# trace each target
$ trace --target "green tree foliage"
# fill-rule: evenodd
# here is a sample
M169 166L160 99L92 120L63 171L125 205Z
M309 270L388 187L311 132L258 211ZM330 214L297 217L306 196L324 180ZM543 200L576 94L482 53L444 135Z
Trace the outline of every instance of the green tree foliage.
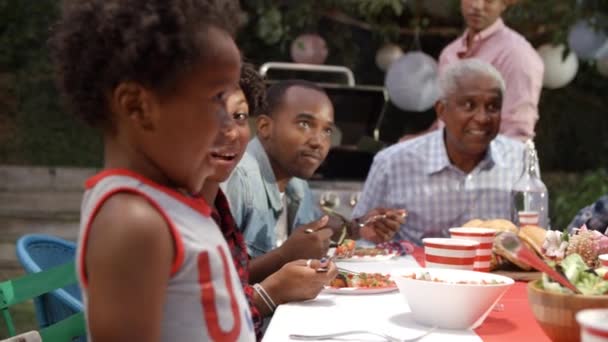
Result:
M57 0L39 0L33 1L11 0L0 0L0 73L5 81L0 84L0 159L0 163L63 165L99 165L101 156L100 140L95 132L62 110L53 79L53 71L49 61L46 45L49 29L58 16L59 8Z

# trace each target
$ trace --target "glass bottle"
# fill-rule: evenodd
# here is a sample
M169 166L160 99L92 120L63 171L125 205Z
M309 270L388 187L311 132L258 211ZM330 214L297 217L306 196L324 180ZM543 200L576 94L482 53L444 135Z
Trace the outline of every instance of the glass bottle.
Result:
M528 140L525 144L525 148L523 157L524 167L522 174L518 181L514 185L512 190L513 202L513 213L514 219L519 227L526 225L534 225L549 229L548 202L548 192L546 187L540 177L538 158L535 146L532 140Z

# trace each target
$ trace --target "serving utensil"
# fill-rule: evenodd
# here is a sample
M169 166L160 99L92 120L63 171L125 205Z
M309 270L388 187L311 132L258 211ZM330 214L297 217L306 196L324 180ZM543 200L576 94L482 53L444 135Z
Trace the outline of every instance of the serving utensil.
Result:
M513 257L522 262L539 271L546 273L551 278L565 287L577 294L582 294L569 280L569 279L558 272L546 263L531 250L523 244L520 238L515 233L509 232L503 232L496 237L495 243L497 244Z

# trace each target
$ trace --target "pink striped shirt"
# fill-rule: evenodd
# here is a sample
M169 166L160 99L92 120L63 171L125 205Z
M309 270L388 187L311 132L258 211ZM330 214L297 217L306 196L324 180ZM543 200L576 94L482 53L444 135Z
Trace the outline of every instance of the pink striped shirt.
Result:
M503 102L500 133L515 138L523 140L535 137L534 128L538 118L538 103L542 86L544 67L543 63L536 51L524 37L506 26L500 17L495 23L474 36L471 46L467 46L467 40L468 30L460 37L451 43L442 51L439 61L439 72L447 65L460 59L469 58L477 58L493 65L502 75L506 83L506 91Z

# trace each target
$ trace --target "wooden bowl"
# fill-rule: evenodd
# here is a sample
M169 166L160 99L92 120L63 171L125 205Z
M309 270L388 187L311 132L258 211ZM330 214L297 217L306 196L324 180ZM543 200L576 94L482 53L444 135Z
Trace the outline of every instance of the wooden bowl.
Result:
M542 328L547 336L553 341L580 341L580 328L575 318L577 312L584 309L597 308L604 308L608 307L608 295L596 296L575 295L550 292L541 288L541 279L528 283L528 298L531 309L538 323Z

